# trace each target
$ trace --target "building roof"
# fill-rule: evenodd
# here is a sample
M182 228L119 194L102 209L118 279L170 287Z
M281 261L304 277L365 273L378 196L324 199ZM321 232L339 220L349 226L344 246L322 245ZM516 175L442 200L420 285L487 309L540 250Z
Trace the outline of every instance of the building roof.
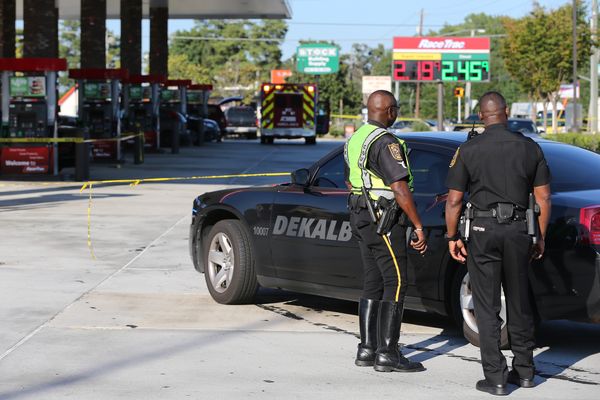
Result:
M143 8L143 17L148 19L150 6L157 7L169 7L169 19L289 19L292 15L291 8L287 0L142 0ZM81 0L57 0L60 19L79 19ZM120 0L107 0L107 19L120 19ZM23 2L17 0L17 19L23 19Z

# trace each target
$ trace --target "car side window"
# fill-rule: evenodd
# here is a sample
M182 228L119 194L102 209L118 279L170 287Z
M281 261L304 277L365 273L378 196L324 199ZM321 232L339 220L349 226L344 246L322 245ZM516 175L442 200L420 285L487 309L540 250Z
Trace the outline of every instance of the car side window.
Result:
M318 170L313 182L313 186L345 189L346 188L344 171L345 165L343 154L341 153L336 156L322 165Z
M445 182L451 159L450 155L418 149L412 149L409 154L409 160L411 169L413 176L413 181L415 192L421 195L432 195L446 193L447 190Z

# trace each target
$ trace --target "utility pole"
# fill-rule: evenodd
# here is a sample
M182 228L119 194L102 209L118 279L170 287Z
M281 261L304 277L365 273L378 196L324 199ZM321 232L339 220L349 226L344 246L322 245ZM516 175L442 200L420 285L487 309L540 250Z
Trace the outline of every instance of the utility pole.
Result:
M419 118L420 110L420 83L418 82L416 83L415 104L415 118ZM424 15L424 11L425 10L421 9L420 16L420 20L417 32L417 36L422 36L423 24Z
M577 118L577 85L578 81L577 74L577 29L576 25L577 21L577 0L572 0L572 9L573 39L573 50L572 54L573 60L573 122L572 127L575 132L579 132L579 128Z
M599 58L598 49L594 46L592 50L590 66L590 95L589 118L589 131L594 134L598 132L598 68ZM591 27L591 39L594 44L598 38L597 34L598 24L598 5L597 0L592 0Z
M465 95L464 110L464 114L465 118L468 118L471 112L471 82L467 80L465 84ZM471 29L471 37L475 37L475 29Z

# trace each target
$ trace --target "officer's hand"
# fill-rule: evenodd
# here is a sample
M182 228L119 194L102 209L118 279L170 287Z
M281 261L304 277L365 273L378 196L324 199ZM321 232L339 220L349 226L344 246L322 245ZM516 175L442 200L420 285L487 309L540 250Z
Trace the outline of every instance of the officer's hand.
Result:
M449 252L453 259L463 264L465 263L467 255L467 251L466 247L460 239L456 241L448 241L449 248Z
M417 241L411 240L410 245L416 250L420 252L420 254L424 254L426 252L427 248L427 241L423 231L421 230L415 230L414 233L417 237Z
M533 246L531 260L538 260L542 258L545 250L545 244L544 239L540 238L539 237L537 243Z

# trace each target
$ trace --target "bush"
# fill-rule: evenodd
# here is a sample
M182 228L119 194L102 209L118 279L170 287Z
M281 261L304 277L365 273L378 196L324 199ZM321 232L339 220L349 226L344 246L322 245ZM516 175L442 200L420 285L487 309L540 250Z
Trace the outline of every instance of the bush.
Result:
M413 121L410 128L412 132L422 132L431 131L431 127L424 122L420 121Z
M553 134L543 135L543 137L550 140L557 141L565 143L570 144L583 148L596 152L600 152L600 135L587 134L579 133L567 133L563 134Z

